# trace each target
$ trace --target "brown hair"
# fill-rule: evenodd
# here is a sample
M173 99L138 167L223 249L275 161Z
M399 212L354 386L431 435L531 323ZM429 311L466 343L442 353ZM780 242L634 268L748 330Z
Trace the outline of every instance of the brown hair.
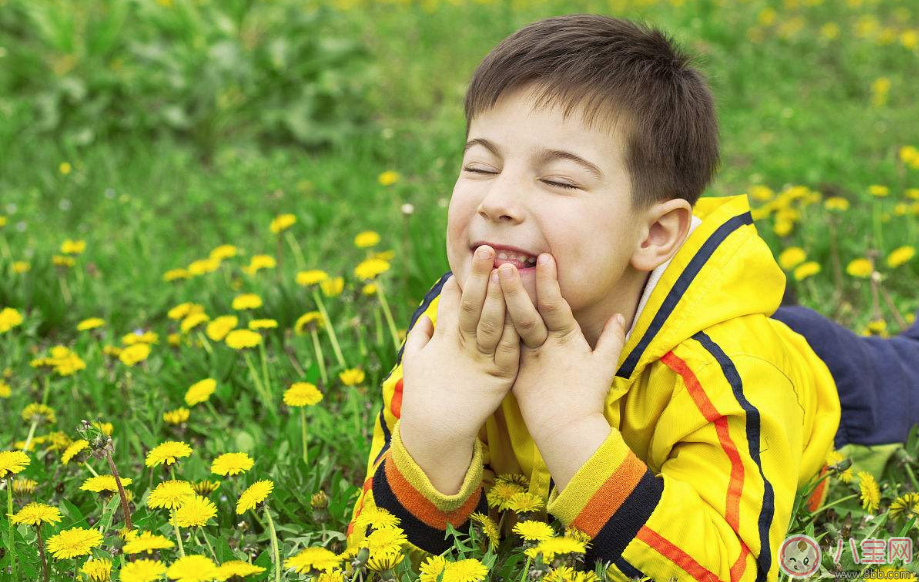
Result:
M465 96L466 138L473 118L494 106L502 93L511 92L533 83L540 89L534 107L555 102L565 105L563 116L567 119L573 108L586 98L584 122L591 129L598 115L603 114L601 127L614 136L621 120L625 130L624 160L630 177L633 209L647 210L653 203L683 197L693 206L713 178L719 164L718 129L713 96L702 73L690 66L691 60L661 31L645 24L594 14L571 14L537 21L508 36L485 57L474 72Z

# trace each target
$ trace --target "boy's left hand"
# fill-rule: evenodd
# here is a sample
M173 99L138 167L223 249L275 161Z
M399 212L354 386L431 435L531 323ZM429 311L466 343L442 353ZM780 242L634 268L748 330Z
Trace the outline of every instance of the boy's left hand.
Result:
M531 435L536 439L598 414L603 417L605 403L625 341L625 328L616 315L608 320L595 348L591 348L565 299L561 295L554 258L546 252L538 257L549 259L543 264L537 261L536 272L536 289L538 309L532 303L514 265L502 265L498 270L508 312L520 337L520 367L512 390Z

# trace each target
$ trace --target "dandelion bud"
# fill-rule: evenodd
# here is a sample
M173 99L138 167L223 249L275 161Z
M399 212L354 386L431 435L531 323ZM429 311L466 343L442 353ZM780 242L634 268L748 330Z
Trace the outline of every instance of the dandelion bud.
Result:
M414 212L414 206L410 203L406 203L401 206L401 211L404 216L411 216Z
M363 567L366 563L370 555L370 551L368 547L364 547L360 549L352 563L352 566L355 570Z
M310 502L313 512L314 519L319 523L323 523L328 520L329 515L327 510L329 503L329 498L321 489L320 491L311 496Z

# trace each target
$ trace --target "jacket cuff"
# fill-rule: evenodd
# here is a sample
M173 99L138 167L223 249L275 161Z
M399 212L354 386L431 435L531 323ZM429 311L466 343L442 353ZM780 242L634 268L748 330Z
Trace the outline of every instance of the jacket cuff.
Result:
M663 492L663 480L656 477L642 460L638 458L625 442L619 430L613 428L606 439L594 454L575 474L562 492L552 496L546 509L566 526L573 526L589 535L595 546L604 546L614 538L622 538L623 542L635 536L657 506Z
M448 495L442 493L433 486L428 477L407 451L401 439L401 420L394 425L390 450L390 467L386 467L387 477L397 497L407 500L423 501L417 498L419 494L434 507L426 508L425 513L435 510L445 514L457 512L463 513L464 506L469 505L470 497L480 488L483 472L483 444L479 439L475 440L471 463L464 477L461 488L456 494ZM412 503L417 508L424 507L425 503ZM473 505L467 514L472 512Z

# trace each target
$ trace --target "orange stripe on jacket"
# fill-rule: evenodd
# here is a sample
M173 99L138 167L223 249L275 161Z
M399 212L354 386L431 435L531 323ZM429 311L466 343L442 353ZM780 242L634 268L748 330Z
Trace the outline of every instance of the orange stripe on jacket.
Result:
M716 575L701 565L678 547L667 540L659 534L644 525L639 531L636 537L657 551L662 555L680 567L696 580L700 582L713 582L721 580Z
M477 505L482 490L481 485L477 489L462 506L453 511L445 513L440 510L410 483L400 472L391 458L391 451L387 451L384 457L384 470L387 481L390 487L400 504L421 521L430 527L446 531L446 524L449 523L456 527L463 523L474 510Z
M660 360L682 377L689 393L700 412L709 422L714 423L720 444L731 464L731 474L726 499L726 512L725 518L734 531L739 534L740 528L739 523L740 501L743 489L745 470L738 450L730 435L726 417L718 412L708 397L695 375L685 362L672 352L668 352Z
M401 407L403 392L403 380L401 377L397 382L395 386L390 408L391 412L395 418L399 419L401 416Z
M573 521L571 525L585 532L592 538L596 537L602 528L607 522L619 509L638 484L647 470L647 466L630 450L626 457L620 465L600 487Z

